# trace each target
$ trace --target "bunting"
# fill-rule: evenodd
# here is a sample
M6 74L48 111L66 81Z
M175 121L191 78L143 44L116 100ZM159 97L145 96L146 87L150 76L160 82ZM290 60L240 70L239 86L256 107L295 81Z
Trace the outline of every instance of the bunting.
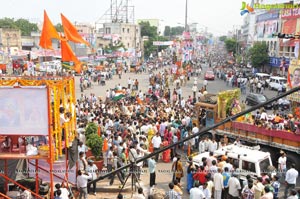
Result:
M90 46L90 44L85 40L81 37L76 28L62 13L61 15L62 25L63 27L65 36L68 41L71 41L75 43L82 43L88 46Z
M45 49L52 49L53 51L52 43L51 39L60 39L59 35L56 30L49 18L45 10L44 11L44 21L42 30L40 40L39 46Z

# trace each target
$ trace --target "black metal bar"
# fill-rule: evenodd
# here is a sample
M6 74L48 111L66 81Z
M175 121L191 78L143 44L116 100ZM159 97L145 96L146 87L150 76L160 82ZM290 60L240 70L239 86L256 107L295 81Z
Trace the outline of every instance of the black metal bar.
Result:
M282 94L272 98L269 100L265 102L252 107L246 110L229 117L228 117L220 122L210 127L206 127L199 132L181 140L179 142L172 144L160 149L159 150L152 153L136 160L136 163L146 160L151 157L164 151L174 147L202 134L218 127L226 123L234 120L241 116L260 108L281 98L289 95L300 90L300 86L298 86ZM101 176L97 179L93 180L88 183L91 183L96 182L105 178L115 173L127 168L131 166L131 164L128 164L115 170L102 176Z

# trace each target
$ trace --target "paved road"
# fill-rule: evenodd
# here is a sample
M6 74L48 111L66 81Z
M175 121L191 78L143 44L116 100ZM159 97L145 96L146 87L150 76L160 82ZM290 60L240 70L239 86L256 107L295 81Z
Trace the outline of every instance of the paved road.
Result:
M145 93L148 89L149 83L148 79L149 77L149 73L136 74L134 73L123 73L121 80L117 76L113 76L113 80L107 80L106 85L102 86L95 83L94 82L92 88L84 90L83 94L87 95L87 96L93 93L97 96L105 97L105 93L107 89L113 88L120 83L123 86L127 86L127 81L129 77L132 79L138 79L140 89ZM171 182L172 177L170 173L171 163L164 163L160 161L157 167L157 188L168 189L168 183ZM221 91L227 90L232 88L226 85L224 81L218 79L208 82L208 93L217 93ZM185 98L193 94L191 89L193 84L193 77L183 88L182 86L183 95ZM145 168L145 172L140 183L145 190L149 190L149 174L147 168ZM115 198L117 194L116 192L112 193L104 192L100 192L95 196L89 196L89 198ZM78 97L82 94L79 87L79 77L75 77L76 93L76 97ZM98 182L97 186L102 188L107 186L109 182L108 180L103 180L102 182ZM263 92L269 97L272 97L276 95L276 92L267 90ZM203 73L198 79L198 88L201 88L203 83ZM185 189L186 185L186 180L184 177L182 180L182 185ZM183 198L188 198L189 196L187 192L185 190L184 195ZM131 193L125 193L126 198L131 198ZM126 186L127 188L131 186L130 179ZM120 184L116 179L115 185L118 187ZM202 71L206 71L207 67L208 66L204 66ZM245 95L242 95L242 100L245 100ZM173 89L173 85L170 83L171 90ZM161 72L164 69L160 69Z

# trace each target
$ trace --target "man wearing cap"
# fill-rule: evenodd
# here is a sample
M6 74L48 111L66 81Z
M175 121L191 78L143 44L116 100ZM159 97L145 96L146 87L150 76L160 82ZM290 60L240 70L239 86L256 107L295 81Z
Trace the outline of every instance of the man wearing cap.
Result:
M88 162L87 169L86 169L88 173L88 174L92 176L92 178L87 181L89 181L97 179L98 168L97 167L94 163L95 162L91 159L89 159ZM96 182L94 182L92 183L93 187L92 191L91 190L90 188L91 184L88 184L87 189L88 187L88 193L92 192L93 194L96 195Z

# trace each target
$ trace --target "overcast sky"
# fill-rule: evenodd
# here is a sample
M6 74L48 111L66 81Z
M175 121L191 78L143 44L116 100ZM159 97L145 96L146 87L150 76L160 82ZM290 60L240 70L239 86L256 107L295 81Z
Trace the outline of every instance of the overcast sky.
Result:
M49 17L54 24L60 23L60 13L62 13L72 22L88 22L94 24L110 7L111 0L5 0L7 1L2 0L0 8L0 18L8 17L17 19L22 18L28 19L35 22L43 20L43 9L47 11ZM198 23L200 28L204 26L208 27L208 31L218 35L226 34L227 32L242 24L243 18L240 14L240 10L243 0L192 0L188 0L188 23ZM142 19L153 18L160 19L163 26L167 25L176 26L180 23L184 25L185 11L185 0L129 0L130 4L135 5L135 19ZM250 3L250 0L244 0L249 3Z

